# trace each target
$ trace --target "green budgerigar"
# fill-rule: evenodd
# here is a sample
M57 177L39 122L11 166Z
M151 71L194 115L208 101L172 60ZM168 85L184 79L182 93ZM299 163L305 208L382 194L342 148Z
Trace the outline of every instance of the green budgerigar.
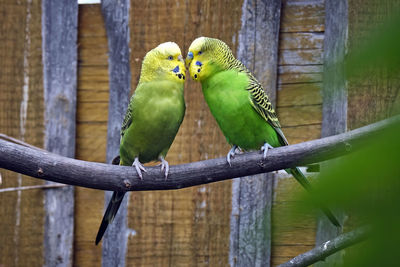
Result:
M231 166L231 159L238 147L244 150L262 150L265 159L269 148L288 145L271 102L260 84L247 68L238 60L234 56L230 48L221 40L205 37L199 37L193 41L189 48L186 60L186 64L189 69L190 75L195 81L201 82L204 97L211 111L228 142L232 147L227 156L227 161ZM298 167L285 170L294 176L299 183L307 190L311 189L310 184ZM340 226L339 222L329 210L323 207L323 211L334 225Z
M132 96L123 122L121 132L120 155L120 165L135 167L136 171L141 179L143 178L142 171L146 171L142 163L159 160L161 161L161 169L166 180L169 170L169 165L165 158L168 151L177 133L185 114L184 86L186 67L179 47L176 43L170 42L166 42L161 44L147 53L143 60L140 78L135 92ZM125 194L124 192L114 192L107 208L99 229L96 239L96 244L99 243L108 226L112 221L117 212Z

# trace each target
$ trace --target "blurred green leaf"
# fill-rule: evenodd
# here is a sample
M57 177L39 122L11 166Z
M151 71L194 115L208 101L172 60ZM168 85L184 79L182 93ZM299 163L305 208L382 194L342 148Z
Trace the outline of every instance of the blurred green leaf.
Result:
M313 197L303 192L297 199L295 209L299 211L315 211L319 209L314 203L322 203L331 208L343 210L349 217L346 222L346 231L361 225L367 224L372 226L371 238L367 241L352 248L346 250L344 266L400 266L398 258L400 239L400 123L389 128L381 134L369 140L364 148L349 155L333 161L329 162L316 182ZM345 61L347 79L364 79L372 72L387 73L389 78L400 80L400 11L393 16L371 33L362 47L352 48ZM344 62L337 62L338 66Z

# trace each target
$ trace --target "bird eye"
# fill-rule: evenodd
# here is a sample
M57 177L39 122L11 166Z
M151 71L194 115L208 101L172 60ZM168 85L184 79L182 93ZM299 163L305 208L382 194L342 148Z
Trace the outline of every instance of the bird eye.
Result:
M173 60L173 56L168 56L168 60Z
M200 51L199 50L198 55L200 55L204 52Z

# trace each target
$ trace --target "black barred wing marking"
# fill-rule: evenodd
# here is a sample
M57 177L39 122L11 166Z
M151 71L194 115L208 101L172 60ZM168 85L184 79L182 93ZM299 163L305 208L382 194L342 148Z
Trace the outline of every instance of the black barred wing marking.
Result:
M215 39L208 39L205 45L204 49L208 49L208 46L212 46L212 42L216 42L217 52L214 56L218 57L218 61L222 62L226 69L231 69L239 71L245 73L249 77L250 81L249 85L247 89L250 93L251 97L251 103L253 106L262 117L275 128L279 128L281 127L275 112L269 99L267 95L259 82L255 78L251 73L245 66L245 65L234 57L232 52L230 48L223 42L219 40Z
M247 89L250 93L250 99L251 103L254 108L270 125L274 127L280 138L282 145L288 145L288 142L281 129L281 126L278 119L275 111L269 98L262 87L254 77L250 73L250 83Z
M274 127L276 128L280 128L281 127L275 111L269 99L269 98L260 84L255 80L251 79L251 81L247 89L250 93L251 102L252 106L256 109L261 116Z
M230 48L223 42L219 40L215 39L208 39L203 47L206 51L209 47L216 46L216 52L214 55L217 61L219 61L223 65L225 69L229 69L236 70L239 72L245 73L249 78L250 81L248 87L246 88L250 93L250 102L254 109L273 127L274 127L279 136L281 140L282 145L287 145L288 143L281 129L281 126L278 119L275 111L269 98L261 85L257 80L246 67L243 63L235 58Z
M121 129L121 137L123 137L126 130L127 129L128 129L132 122L133 107L132 106L133 97L134 95L131 96L130 102L123 121Z

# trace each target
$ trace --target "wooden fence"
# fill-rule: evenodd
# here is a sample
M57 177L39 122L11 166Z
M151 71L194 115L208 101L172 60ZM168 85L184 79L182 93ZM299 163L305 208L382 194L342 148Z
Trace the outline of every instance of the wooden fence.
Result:
M336 77L340 103L331 102L322 88L324 65L329 66L330 55L344 57L346 49L356 47L361 39L359 32L364 33L399 4L394 0L324 0L284 0L264 1L258 0L182 1L118 1L117 5L104 0L102 5L78 5L72 1L4 0L0 10L0 132L67 156L89 161L108 162L115 150L115 126L120 123L121 106L125 109L130 89L132 94L138 80L142 60L146 52L162 42L174 40L185 54L192 40L199 36L216 37L225 41L256 74L276 103L276 107L283 131L291 144L314 139L324 136L358 127L398 112L391 108L399 101L399 81L393 81L378 73L372 73L370 80L346 82L340 72ZM103 245L95 246L93 242L104 211L104 192L85 188L40 189L0 193L0 266L72 266L96 266L117 263L133 266L225 266L229 265L246 266L274 266L310 249L327 238L328 226L312 214L298 213L296 222L287 218L294 203L291 196L302 190L291 177L278 174L259 190L258 184L264 182L263 176L235 181L227 181L174 191L130 193L127 203L125 220L121 215L123 229L111 228L120 235L115 239L106 236ZM185 86L186 116L167 157L171 165L225 156L229 149L202 96L200 85L188 80ZM42 181L1 169L1 188L40 185ZM129 61L115 59L112 24L124 26L124 18L130 31L119 31L122 44L130 48ZM118 84L113 68L127 62L131 77ZM246 231L256 232L265 229L266 242L261 244L246 236ZM260 195L250 198L243 195L244 190ZM331 115L330 105L338 111ZM339 129L332 128L337 122L341 123ZM365 88L361 96L356 88ZM243 219L241 224L235 221L238 217ZM338 233L330 232L331 237Z

